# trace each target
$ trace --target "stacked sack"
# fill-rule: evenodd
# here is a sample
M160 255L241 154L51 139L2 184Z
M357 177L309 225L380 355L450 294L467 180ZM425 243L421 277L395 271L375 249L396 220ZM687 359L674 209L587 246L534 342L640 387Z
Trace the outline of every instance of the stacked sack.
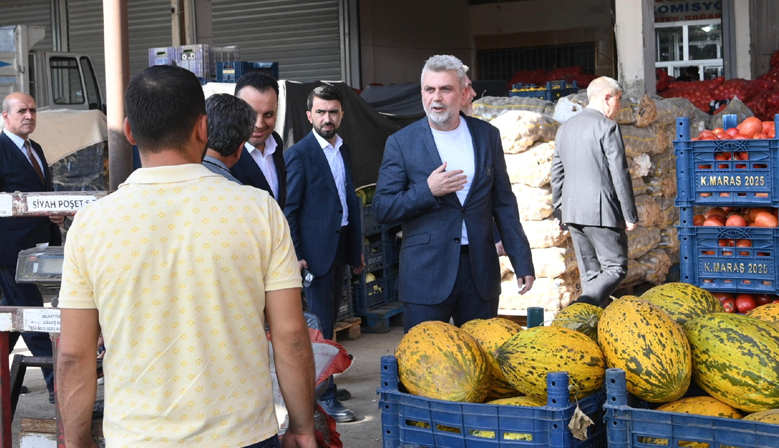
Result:
M530 111L509 110L490 122L500 130L507 168L513 191L517 199L522 225L530 244L537 278L531 291L519 296L516 278L507 257L501 257L503 281L499 308L506 310L524 310L530 307L542 307L548 311L557 311L577 299L580 294L579 274L572 245L567 232L561 229L559 221L551 217L553 210L551 180L551 168L554 151L554 140L559 124L551 116Z
M639 226L633 231L628 233L628 275L622 284L632 284L642 281L658 284L663 283L670 266L679 262L679 241L676 227L679 222L678 210L673 203L676 197L676 162L673 150L673 142L675 138L675 123L677 117L688 117L693 128L704 129L707 120L694 105L684 98L664 99L645 95L640 98L624 95L615 119L621 130L639 216ZM565 97L566 102L558 102L558 108L565 105L566 109L555 114L567 113L572 104L582 108L587 106L586 95L579 94Z

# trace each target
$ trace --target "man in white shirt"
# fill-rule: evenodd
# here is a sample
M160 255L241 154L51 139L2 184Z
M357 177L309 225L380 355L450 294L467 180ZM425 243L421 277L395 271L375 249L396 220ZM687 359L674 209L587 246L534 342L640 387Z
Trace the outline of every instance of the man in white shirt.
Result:
M351 174L351 162L349 148L337 133L344 113L340 92L330 84L314 88L307 99L307 116L313 127L312 132L288 149L284 155L287 172L288 193L285 212L301 270L306 269L315 278L304 289L309 311L319 317L323 335L327 339L333 339L334 326L343 293L345 265L350 265L358 275L364 267L359 209ZM320 399L320 406L339 423L355 419L353 412L340 403L333 381Z
M0 136L0 192L12 193L16 191L27 192L52 191L52 175L41 147L29 138L36 128L37 108L35 100L28 94L16 92L5 97L2 103L4 128ZM47 217L0 218L0 290L3 296L2 305L15 306L43 306L43 297L35 284L17 284L15 278L18 253L22 250L31 248L41 243L61 245L61 235L58 227L63 225L64 217L60 216ZM29 350L36 356L52 356L52 347L48 335L41 333L22 333ZM41 369L48 387L50 403L54 403L52 369ZM12 352L20 333L11 333L9 339L9 347Z
M498 130L487 123L461 114L466 78L462 61L451 55L435 55L426 62L421 78L423 107L427 116L392 135L387 141L372 206L374 216L379 223L402 223L403 237L400 254L399 299L403 303L405 331L424 321L453 321L458 326L472 319L497 317L501 289L499 261L495 245L494 226L498 230L517 277L518 293L523 294L531 289L535 276L529 244L520 223L517 200L511 189Z
M276 80L270 76L262 73L252 72L241 76L236 83L235 96L242 99L250 105L256 113L257 117L253 132L245 146L245 150L231 170L233 174L241 183L268 191L282 208L285 206L287 190L286 183L286 173L283 155L284 147L281 137L274 131L277 117L279 88Z

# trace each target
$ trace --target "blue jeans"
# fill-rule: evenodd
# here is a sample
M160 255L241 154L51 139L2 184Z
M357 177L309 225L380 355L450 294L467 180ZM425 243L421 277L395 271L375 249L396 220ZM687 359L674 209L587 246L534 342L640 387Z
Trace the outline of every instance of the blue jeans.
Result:
M274 436L265 440L248 446L244 448L280 448L280 443L278 435L274 435Z

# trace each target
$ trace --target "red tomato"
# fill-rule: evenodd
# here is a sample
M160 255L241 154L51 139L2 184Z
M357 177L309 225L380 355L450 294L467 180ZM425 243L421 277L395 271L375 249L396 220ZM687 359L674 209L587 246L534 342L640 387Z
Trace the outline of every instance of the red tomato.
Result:
M735 300L734 296L730 293L720 292L714 292L712 293L720 302L724 302L724 300L728 299Z
M716 128L711 131L715 134L721 134L725 133L725 130L722 128Z
M736 312L736 306L735 299L733 298L728 298L722 301L723 307L725 312L729 313L733 313Z
M752 247L752 241L748 239L738 239L736 242L736 247L741 247L748 248Z
M705 212L704 216L705 218L709 218L713 215L717 215L722 217L725 218L727 217L727 213L720 207L714 207Z
M754 223L759 227L766 227L771 228L776 227L779 223L776 216L772 213L768 212L759 212L755 217Z
M700 132L698 136L699 139L703 139L707 137L716 137L715 133L711 132L713 131L706 130L704 130Z
M761 295L757 295L755 298L757 305L758 306L760 306L770 303L775 300L776 300L776 295L763 294Z
M735 243L735 240L731 239L718 239L718 246L723 247L733 247Z
M724 133L716 134L718 140L732 140L733 138L732 136L728 134L723 132Z
M702 215L695 215L693 218L693 225L696 226L702 226L705 220L705 217Z
M756 117L750 117L745 119L742 123L737 126L739 133L751 139L754 134L762 132L763 127L762 123L760 119Z
M733 214L726 218L726 224L724 225L731 227L743 227L747 226L746 220L740 215L736 214Z
M729 206L721 206L722 210L727 214L729 214L735 210L735 207Z
M724 226L725 224L725 220L722 216L714 215L704 220L703 226Z
M754 298L751 294L739 294L736 298L735 304L737 309L739 313L745 313L750 311L756 307L756 302Z
M734 127L735 128L730 128L725 131L728 135L733 136L734 136L740 133L738 129Z

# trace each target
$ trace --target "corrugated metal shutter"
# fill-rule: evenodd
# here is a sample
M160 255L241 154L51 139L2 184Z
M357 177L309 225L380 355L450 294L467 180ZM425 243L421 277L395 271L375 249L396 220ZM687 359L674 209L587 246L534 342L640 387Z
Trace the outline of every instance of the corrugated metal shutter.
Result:
M279 76L283 79L302 81L325 80L342 80L339 0L212 0L213 42L215 46L239 45L241 61L279 62Z
M53 50L52 37L52 21L50 5L50 0L3 0L0 4L0 26L23 25L38 26L42 26L46 28L46 34L43 40L34 45L32 49L41 50Z
M148 47L170 46L172 39L170 2L155 0L129 0L128 4L130 75L133 75L148 67ZM89 54L95 64L101 87L105 93L105 69L103 19L103 0L67 0L70 52Z

